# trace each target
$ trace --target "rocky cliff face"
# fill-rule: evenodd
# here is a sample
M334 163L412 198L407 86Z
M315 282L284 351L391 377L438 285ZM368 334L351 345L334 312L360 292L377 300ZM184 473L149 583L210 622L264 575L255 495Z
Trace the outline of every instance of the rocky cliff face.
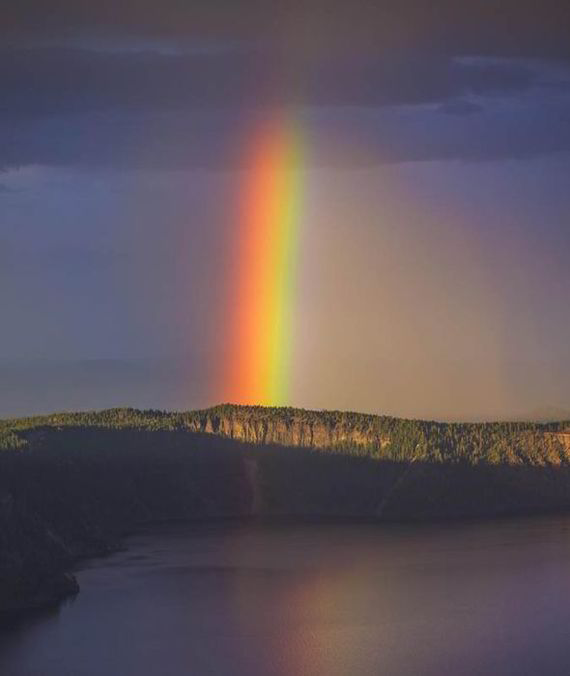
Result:
M216 435L258 446L276 445L281 446L342 451L354 455L365 455L376 458L402 461L457 462L542 466L570 464L570 432L529 423L449 424L425 421L402 420L394 418L343 412L311 411L255 407L221 406L195 413L183 420L184 427L192 431Z
M547 432L545 435L547 439L551 446L562 448L564 450L567 460L570 459L570 430L566 430L558 432Z
M390 442L389 436L377 432L370 426L375 416L358 416L364 420L358 425L341 413L334 421L326 412L319 416L305 416L303 411L295 410L287 410L279 416L264 413L262 409L252 410L235 407L223 413L216 409L205 410L199 419L188 421L187 426L193 431L219 435L244 442L259 445L277 445L320 449L351 448L369 449L386 447Z

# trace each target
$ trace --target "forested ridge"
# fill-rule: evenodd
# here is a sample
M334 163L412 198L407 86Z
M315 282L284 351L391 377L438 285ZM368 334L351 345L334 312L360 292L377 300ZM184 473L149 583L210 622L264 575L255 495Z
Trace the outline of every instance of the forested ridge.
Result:
M280 407L240 406L224 404L209 409L181 412L119 408L88 412L61 413L0 421L0 449L15 449L28 447L33 430L67 428L86 428L129 429L153 431L188 431L212 433L252 443L310 447L385 460L421 460L431 462L465 462L476 464L480 462L536 465L565 463L570 461L570 437L566 438L565 432L570 433L570 421L543 423L524 422L450 423L408 419L340 411L319 411Z

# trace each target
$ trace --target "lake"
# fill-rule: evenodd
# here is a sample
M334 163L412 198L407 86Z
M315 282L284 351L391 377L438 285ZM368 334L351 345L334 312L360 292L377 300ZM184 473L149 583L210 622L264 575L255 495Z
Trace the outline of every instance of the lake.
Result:
M126 539L127 550L85 564L77 573L82 592L60 609L3 629L0 635L0 675L5 676L205 676L211 674L224 676L495 675L568 675L570 667L570 518L555 517L447 525L291 524L216 523L208 525L168 525L146 531Z

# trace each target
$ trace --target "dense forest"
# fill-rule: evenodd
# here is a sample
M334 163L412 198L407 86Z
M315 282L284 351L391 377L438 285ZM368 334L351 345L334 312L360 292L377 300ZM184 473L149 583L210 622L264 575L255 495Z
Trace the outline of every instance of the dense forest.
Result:
M351 413L224 405L200 411L174 413L125 409L51 415L0 421L0 612L54 603L78 589L70 570L79 558L103 553L116 546L123 534L142 524L173 519L272 518L364 518L376 521L445 519L570 510L570 423L501 423L479 424L448 424Z

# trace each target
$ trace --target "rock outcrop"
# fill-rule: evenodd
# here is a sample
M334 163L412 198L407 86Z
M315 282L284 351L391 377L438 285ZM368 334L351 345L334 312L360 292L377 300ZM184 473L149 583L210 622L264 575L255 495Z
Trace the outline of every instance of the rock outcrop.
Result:
M323 449L362 449L385 448L390 442L389 437L375 430L373 424L377 416L358 415L358 423L353 415L340 413L333 417L330 413L322 412L315 414L296 409L281 409L278 416L272 414L272 409L237 407L224 407L206 410L198 417L188 421L187 426L193 431L219 435L244 442L259 445L276 445Z

